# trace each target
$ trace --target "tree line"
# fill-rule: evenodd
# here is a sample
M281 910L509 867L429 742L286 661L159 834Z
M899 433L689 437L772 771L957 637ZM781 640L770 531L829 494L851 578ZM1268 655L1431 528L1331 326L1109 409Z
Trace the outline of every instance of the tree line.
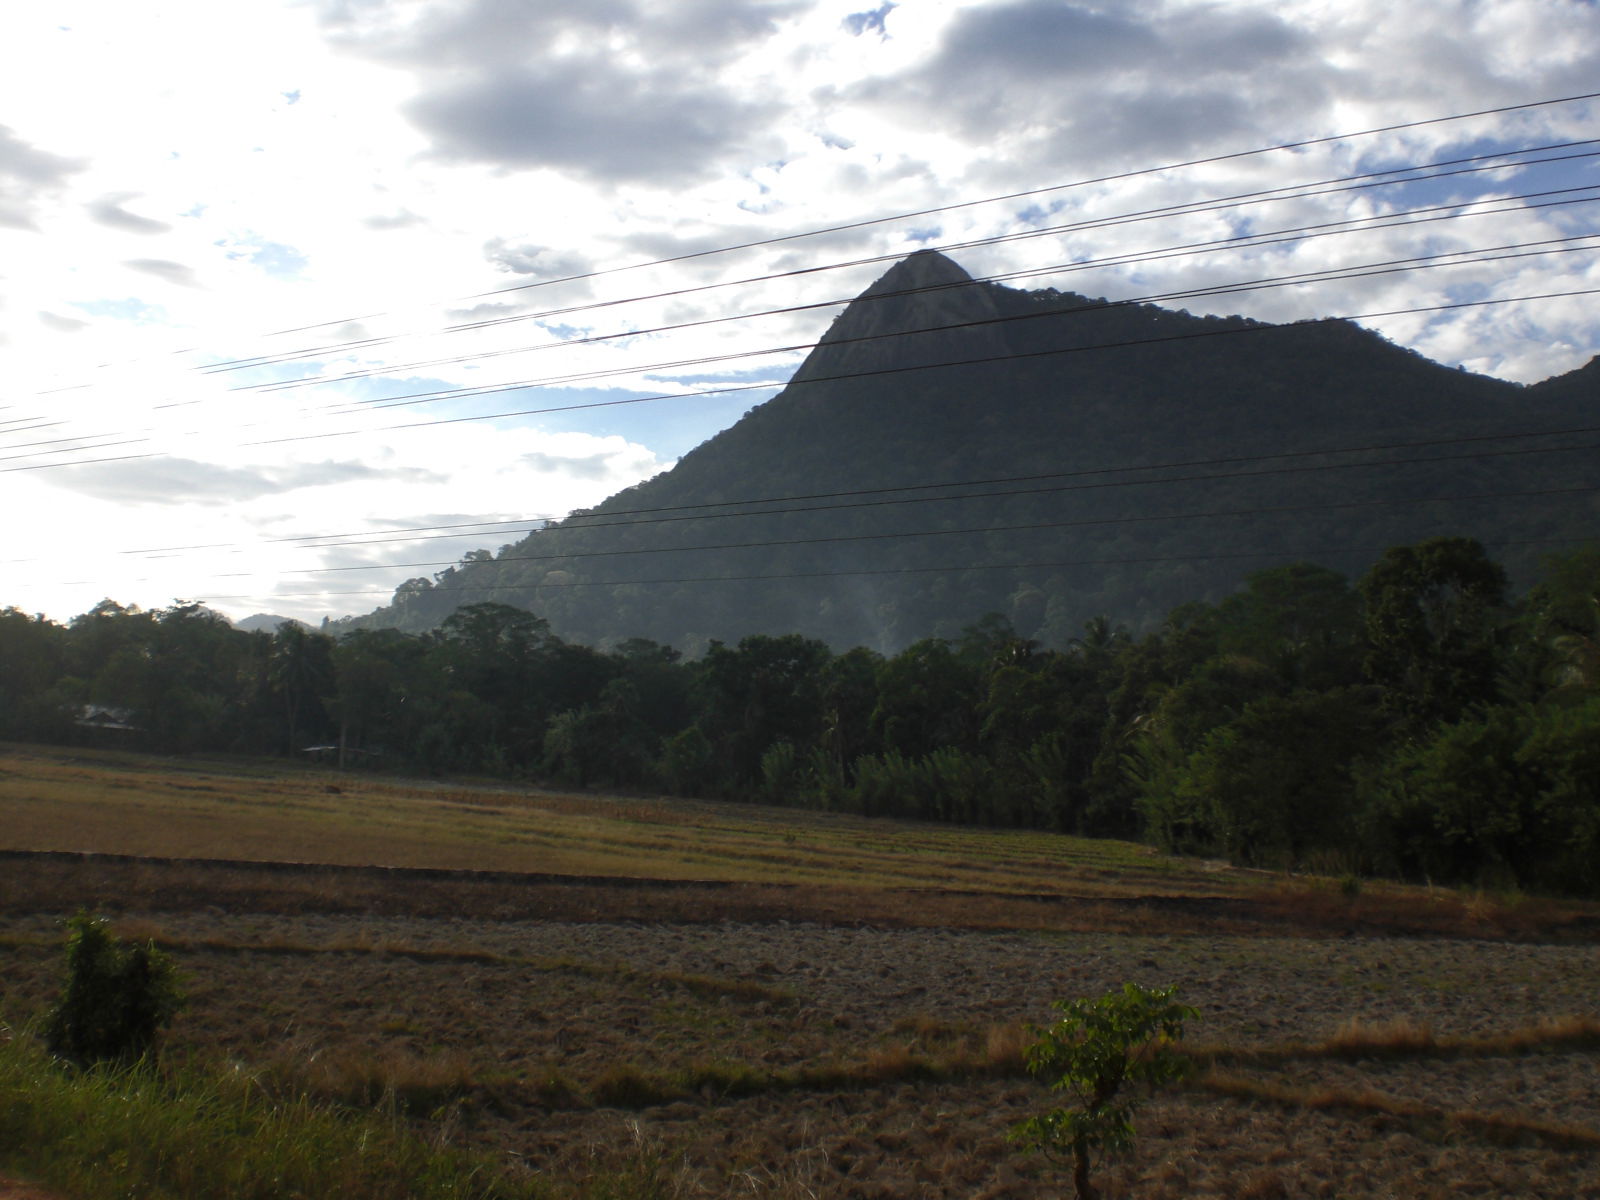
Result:
M318 745L395 770L487 774L585 787L643 789L889 816L1147 839L1171 851L1224 855L1238 863L1600 894L1600 545L1550 558L1533 590L1513 600L1504 571L1475 540L1443 538L1391 548L1357 581L1308 562L1261 571L1221 603L1186 603L1139 637L1101 617L1055 649L1020 636L1004 616L987 615L951 638L925 638L890 656L860 647L840 653L801 635L752 635L688 661L671 647L637 638L604 650L562 641L538 615L500 604L467 605L427 633L361 629L336 638L293 624L247 633L196 603L149 611L107 601L64 625L9 609L0 614L0 738L63 743L110 739L152 751L299 755ZM93 713L123 714L116 730L94 729Z

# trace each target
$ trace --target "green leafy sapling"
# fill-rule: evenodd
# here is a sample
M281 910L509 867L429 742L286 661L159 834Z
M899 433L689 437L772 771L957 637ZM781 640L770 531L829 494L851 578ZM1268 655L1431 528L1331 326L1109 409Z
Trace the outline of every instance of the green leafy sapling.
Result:
M1113 1156L1127 1152L1133 1144L1132 1113L1144 1097L1131 1093L1134 1088L1154 1089L1182 1079L1192 1062L1176 1048L1186 1020L1198 1018L1197 1010L1175 1002L1176 987L1149 990L1130 982L1121 989L1092 1000L1057 1001L1054 1006L1062 1015L1055 1024L1043 1030L1025 1053L1029 1072L1046 1081L1051 1091L1064 1094L1069 1102L1017 1124L1010 1137L1030 1149L1072 1156L1074 1183L1078 1200L1097 1200L1100 1194L1091 1182L1090 1171L1096 1156Z
M153 1047L158 1032L170 1022L184 1004L172 961L152 943L129 945L113 936L105 919L81 912L69 919L66 952L66 980L60 997L47 1018L45 1037L50 1051L82 1066L105 1061L130 1062L143 1056Z

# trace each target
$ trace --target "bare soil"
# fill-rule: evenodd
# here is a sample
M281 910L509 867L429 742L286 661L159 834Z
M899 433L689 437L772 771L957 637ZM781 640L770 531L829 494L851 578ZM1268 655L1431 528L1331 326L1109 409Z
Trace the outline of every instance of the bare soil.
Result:
M863 1197L1046 1197L1068 1190L1060 1165L1020 1153L1005 1134L1050 1098L1014 1066L1018 1024L1047 1022L1054 999L1097 995L1129 981L1178 987L1199 1012L1190 1041L1239 1049L1318 1043L1352 1023L1408 1022L1445 1038L1502 1034L1547 1019L1600 1016L1600 950L1565 927L1520 932L1521 941L1366 932L1379 918L1328 919L1337 907L1260 905L1228 914L1045 905L1024 911L985 897L930 897L928 904L850 908L851 895L762 889L618 888L434 880L389 883L312 873L198 881L192 870L141 866L140 884L84 864L76 878L53 863L6 863L0 1013L15 1024L42 1010L57 983L60 919L82 899L117 899L123 932L167 943L187 977L192 1004L168 1035L168 1057L239 1065L273 1083L350 1097L365 1083L419 1096L418 1124L535 1172L569 1176L646 1151L661 1156L686 1196ZM1150 1197L1600 1197L1600 1151L1560 1129L1600 1136L1600 1086L1592 1047L1343 1061L1310 1055L1235 1070L1248 1080L1354 1101L1325 1105L1223 1096L1200 1082L1152 1100L1139 1116L1136 1154L1105 1171L1108 1194ZM928 1065L960 1060L974 1069L940 1074ZM1461 1111L1493 1119L1476 1125L1452 1118Z
M59 1198L33 1185L11 1177L0 1175L0 1200L59 1200Z

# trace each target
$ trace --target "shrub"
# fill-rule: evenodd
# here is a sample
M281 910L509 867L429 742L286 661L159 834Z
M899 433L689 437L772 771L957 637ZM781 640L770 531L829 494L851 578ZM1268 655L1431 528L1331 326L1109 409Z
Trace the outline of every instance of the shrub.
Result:
M763 802L778 805L805 803L813 789L805 758L789 741L779 741L768 747L761 757L761 782L758 793Z
M169 1024L184 1003L172 961L151 942L129 947L111 933L105 920L81 911L69 920L66 948L66 980L61 997L47 1017L45 1036L49 1051L83 1066L108 1061L128 1062L149 1053L160 1030Z
M1096 1200L1099 1194L1089 1178L1094 1154L1120 1154L1131 1148L1133 1137L1132 1114L1139 1100L1123 1091L1125 1085L1161 1086L1183 1077L1191 1063L1173 1045L1182 1037L1184 1021L1199 1016L1194 1009L1174 1002L1175 987L1151 990L1131 983L1096 1000L1058 1001L1055 1007L1063 1016L1025 1051L1029 1073L1048 1078L1051 1091L1065 1093L1073 1101L1017 1124L1010 1136L1029 1148L1054 1153L1071 1151L1074 1162L1074 1183L1079 1200Z
M1583 703L1487 708L1456 724L1437 727L1428 739L1412 744L1391 758L1375 781L1368 821L1371 844L1389 854L1391 868L1448 883L1514 884L1591 897L1600 891L1600 698Z
M628 1109L641 1109L667 1103L682 1098L682 1089L668 1080L629 1063L618 1063L607 1068L592 1083L591 1090L595 1103L601 1106Z
M661 763L662 773L674 794L685 796L705 794L715 775L712 747L704 732L695 724L666 740Z

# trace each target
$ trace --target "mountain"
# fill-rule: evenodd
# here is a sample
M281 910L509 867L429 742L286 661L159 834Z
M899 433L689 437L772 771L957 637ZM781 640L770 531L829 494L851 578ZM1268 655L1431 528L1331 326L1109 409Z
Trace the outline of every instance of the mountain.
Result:
M392 604L354 624L431 628L459 604L491 600L534 609L564 638L601 644L645 636L691 652L752 633L799 632L834 644L894 650L927 635L949 636L989 611L1005 614L1021 634L1060 644L1100 613L1137 627L1160 620L1177 603L1225 596L1250 572L1301 559L1358 574L1387 546L1443 534L1477 535L1524 580L1543 555L1600 529L1600 506L1589 488L1600 473L1595 442L1580 435L1516 436L1600 425L1600 366L1525 387L1442 366L1343 320L1276 325L977 282L947 257L925 250L900 261L842 312L782 392L685 456L674 469L529 536L494 557L401 586Z
M1586 397L1592 406L1596 397L1600 395L1600 356L1595 356L1582 367L1536 384L1528 389L1529 394L1538 397L1541 402L1568 401L1581 403ZM1594 411L1592 407L1588 410L1593 416Z
M235 628L248 632L265 631L273 634L284 624L298 625L308 630L312 627L299 619L264 613L257 613L233 623Z

